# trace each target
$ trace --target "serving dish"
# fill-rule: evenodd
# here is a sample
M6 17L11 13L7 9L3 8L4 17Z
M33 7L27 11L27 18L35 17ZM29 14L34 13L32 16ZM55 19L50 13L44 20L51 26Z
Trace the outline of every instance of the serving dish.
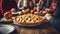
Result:
M0 25L0 32L6 33L10 33L14 31L15 29L15 27L11 25Z
M13 23L17 25L24 26L35 26L43 24L43 22L45 18L44 17L33 14L23 14L25 15L16 16L14 20L13 18Z

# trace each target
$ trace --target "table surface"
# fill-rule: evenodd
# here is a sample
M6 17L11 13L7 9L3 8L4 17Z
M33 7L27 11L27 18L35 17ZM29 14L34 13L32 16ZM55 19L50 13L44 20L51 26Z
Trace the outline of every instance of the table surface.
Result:
M59 34L59 32L53 27L47 24L42 24L44 25L32 26L28 27L30 26L24 26L12 25L15 26L16 29L15 30L13 33L9 33L12 34Z

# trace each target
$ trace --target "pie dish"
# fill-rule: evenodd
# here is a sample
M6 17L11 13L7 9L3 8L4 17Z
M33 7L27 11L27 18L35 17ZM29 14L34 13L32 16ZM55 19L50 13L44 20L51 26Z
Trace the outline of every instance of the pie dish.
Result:
M44 19L42 16L40 16L33 14L23 14L25 15L18 16L17 15L13 21L15 24L26 25L33 25L42 24L42 23Z

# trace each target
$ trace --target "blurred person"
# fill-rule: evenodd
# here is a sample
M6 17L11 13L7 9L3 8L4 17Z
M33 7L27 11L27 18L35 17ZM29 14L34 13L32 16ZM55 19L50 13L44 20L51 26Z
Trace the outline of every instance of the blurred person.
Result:
M10 13L12 8L18 9L17 8L16 1L14 0L2 0L2 12L3 16L6 12L9 12Z
M42 10L43 10L47 7L49 7L50 1L51 0L35 0L34 2L33 0L34 6L38 6L36 5L39 4L39 9Z
M2 0L0 0L0 19L3 17L2 12Z
M49 24L54 27L60 32L60 0L56 0L57 2L56 10L54 16L50 16L52 15L49 13L46 14L45 17L48 21Z
M47 14L47 12L53 14L54 14L55 10L56 10L57 2L56 0L50 0L50 1L46 3L46 8L44 10Z
M37 3L39 3L39 0L32 0L35 6Z
M19 10L22 10L26 8L33 9L34 5L32 0L19 0L17 6Z
M48 12L53 13L54 13L56 9L57 4L57 0L52 0L51 6L49 7L50 11Z
M2 0L0 0L0 11L2 7Z
M19 0L17 6L19 10L23 10L25 6L26 8L27 6L27 4L28 0Z
M29 0L28 5L28 7L31 11L34 7L34 5L32 0Z

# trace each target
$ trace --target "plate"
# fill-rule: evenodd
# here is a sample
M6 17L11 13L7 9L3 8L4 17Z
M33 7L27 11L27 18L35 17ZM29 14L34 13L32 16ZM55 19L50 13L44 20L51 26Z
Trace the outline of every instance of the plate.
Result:
M12 22L12 19L8 19L2 18L0 21L8 22Z
M6 33L10 33L14 31L15 29L15 27L11 25L0 25L0 32Z
M15 25L22 26L37 26L42 24L43 23L39 24L35 24L31 25L26 25L14 23Z

